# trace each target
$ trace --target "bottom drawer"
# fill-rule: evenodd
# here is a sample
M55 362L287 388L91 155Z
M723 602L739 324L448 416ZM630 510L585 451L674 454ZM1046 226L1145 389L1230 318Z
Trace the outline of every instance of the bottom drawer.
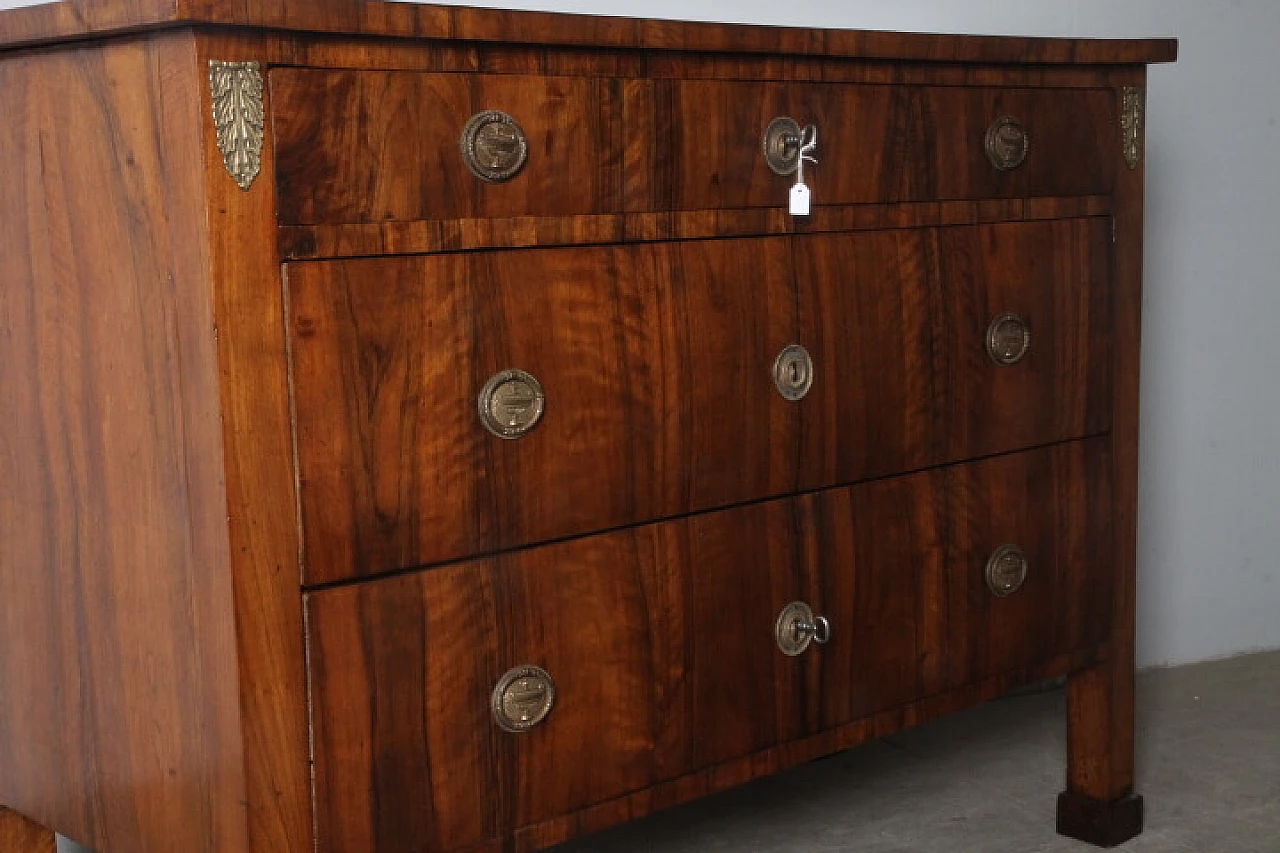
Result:
M515 830L903 704L959 683L1099 643L1107 636L1110 597L1092 586L1105 583L1110 553L1104 441L1096 440L603 534L435 570L309 594L307 598L320 850L330 853L452 851L510 835ZM778 615L799 600L830 621L830 641L787 656L780 647L807 636ZM989 557L1002 545L1016 546L993 569L1002 593L1027 569L1021 587L1001 598L987 581Z

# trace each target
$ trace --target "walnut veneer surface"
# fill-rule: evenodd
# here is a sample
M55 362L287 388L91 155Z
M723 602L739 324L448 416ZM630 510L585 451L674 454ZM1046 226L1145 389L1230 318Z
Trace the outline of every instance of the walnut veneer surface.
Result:
M963 37L643 21L340 0L73 0L0 13L0 217L0 437L0 853L50 849L54 830L106 853L429 853L531 851L896 731L1042 678L1069 675L1068 770L1058 829L1101 845L1139 833L1143 806L1133 790L1133 624L1145 64L1173 60L1175 42ZM765 163L765 127L782 115L819 129L810 216L787 212L792 182ZM486 109L506 112L481 155L517 165L496 179L465 159L464 127ZM485 428L481 410L537 425L502 438ZM480 393L493 376L508 378L495 409ZM815 619L778 619L791 602L807 603Z

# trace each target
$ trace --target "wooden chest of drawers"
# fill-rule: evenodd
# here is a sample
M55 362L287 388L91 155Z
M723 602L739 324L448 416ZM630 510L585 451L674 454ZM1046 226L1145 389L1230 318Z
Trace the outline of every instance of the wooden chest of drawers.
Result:
M449 853L537 849L914 725L1040 679L1069 676L1067 785L1059 800L1059 831L1109 846L1141 831L1142 802L1133 792L1132 672L1145 63L1174 59L1173 42L1010 39L758 28L315 0L72 0L0 14L0 153L10 170L0 187L0 370L9 399L0 423L0 698L0 853L27 853L57 830L107 853ZM787 202L802 172L813 209L793 216Z

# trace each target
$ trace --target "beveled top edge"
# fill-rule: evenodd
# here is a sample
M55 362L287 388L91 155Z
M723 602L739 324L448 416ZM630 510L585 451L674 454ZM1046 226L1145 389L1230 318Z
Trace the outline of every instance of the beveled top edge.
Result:
M1177 53L1176 39L1082 39L928 34L724 24L539 12L525 12L364 0L62 0L41 5L0 11L0 49L46 44L124 32L203 24L320 33L629 49L778 54L888 60L998 64L1142 64L1175 61Z

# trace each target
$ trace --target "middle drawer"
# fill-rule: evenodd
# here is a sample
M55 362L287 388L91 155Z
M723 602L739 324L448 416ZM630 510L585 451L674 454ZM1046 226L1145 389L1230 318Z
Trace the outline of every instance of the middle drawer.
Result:
M312 585L374 574L1097 433L1110 424L1106 220L1084 219L926 230L303 263L287 267L306 582ZM1027 351L1010 364L997 363L989 347L1024 347Z

